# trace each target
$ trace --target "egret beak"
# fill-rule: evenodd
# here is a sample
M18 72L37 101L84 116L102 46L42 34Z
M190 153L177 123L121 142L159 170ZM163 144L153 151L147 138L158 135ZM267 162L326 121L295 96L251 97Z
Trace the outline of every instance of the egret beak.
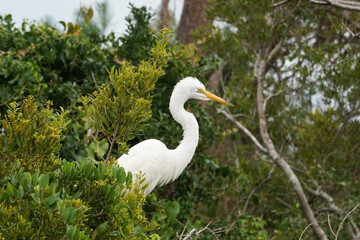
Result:
M224 104L228 105L229 106L234 106L234 105L215 95L209 92L204 89L199 89L199 91L205 95L208 99Z

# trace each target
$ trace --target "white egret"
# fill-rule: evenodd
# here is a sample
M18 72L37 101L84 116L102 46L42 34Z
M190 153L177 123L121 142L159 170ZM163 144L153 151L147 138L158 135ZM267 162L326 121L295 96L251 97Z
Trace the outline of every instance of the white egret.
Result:
M205 90L204 86L198 79L191 77L187 77L178 82L174 88L171 96L169 109L173 117L182 127L184 131L182 141L176 149L168 149L165 144L158 140L154 139L145 140L132 147L127 154L122 155L117 161L120 166L134 175L140 172L145 175L145 180L148 184L144 194L148 194L158 185L162 185L170 182L176 180L190 162L195 152L199 138L198 124L196 119L193 114L184 109L184 104L188 99L209 100L216 101L231 106L233 106L221 98Z

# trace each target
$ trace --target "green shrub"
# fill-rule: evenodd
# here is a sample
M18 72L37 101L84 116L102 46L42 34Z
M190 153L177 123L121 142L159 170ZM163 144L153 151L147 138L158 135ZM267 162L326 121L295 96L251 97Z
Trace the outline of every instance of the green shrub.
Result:
M38 168L40 172L51 171L57 168L60 164L59 153L61 146L61 142L64 138L63 131L65 128L65 120L66 112L56 113L51 108L51 102L47 102L45 107L41 106L33 97L29 97L20 104L15 102L11 103L6 115L0 124L3 134L0 135L0 175L5 176L11 169L16 170L22 166L27 172Z
M138 185L132 186L132 175L126 175L124 170L117 166L106 165L102 163L97 166L84 159L81 163L69 162L64 161L60 169L48 174L39 174L38 169L33 175L22 168L14 174L10 174L6 183L2 182L0 202L0 235L6 239L61 239L66 235L68 239L102 239L106 238L125 239L143 239L149 231L153 230L157 226L155 222L149 223L142 208L145 197Z
M2 167L0 181L0 237L7 239L114 239L159 239L158 235L150 233L158 226L154 221L148 221L142 208L145 201L144 193L140 186L143 180L132 183L132 175L125 173L124 169L118 166L102 163L96 165L85 158L81 161L72 161L60 160L61 141L65 138L63 131L67 124L74 124L66 118L67 111L57 113L51 107L49 102L44 105L30 96L20 103L11 103L9 108L0 125L2 132L0 136L0 154ZM151 50L151 58L147 61L142 61L140 65L136 67L124 62L119 70L112 69L110 73L111 85L105 84L95 93L84 101L87 110L84 116L90 118L95 129L101 132L110 134L114 129L105 129L106 123L112 123L113 119L119 118L123 112L115 112L120 109L128 113L128 120L121 122L121 127L132 133L144 127L144 120L148 119L150 115L151 92L159 76L163 74L162 68L166 63L166 54L165 47L166 37L164 33ZM111 114L100 118L97 110L102 103ZM127 134L121 134L120 140L128 139ZM115 133L109 141L119 140ZM104 152L103 146L97 153Z

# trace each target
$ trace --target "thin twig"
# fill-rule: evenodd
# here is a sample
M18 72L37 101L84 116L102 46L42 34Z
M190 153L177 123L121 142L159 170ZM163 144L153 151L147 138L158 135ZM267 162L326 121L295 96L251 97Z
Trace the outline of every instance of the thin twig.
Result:
M355 34L350 28L349 30L349 27L345 25L344 21L342 21L342 24L345 29L349 32L352 38L356 37L360 35L360 33Z
M358 204L350 211L349 211L343 219L339 226L339 227L336 234L335 239L336 240L338 239L338 235L344 222L349 216L352 212L356 210L356 209L360 204L360 203Z
M275 8L284 4L288 2L290 0L285 0L278 2L271 5L271 7Z
M187 221L179 237L180 240L185 232L186 228L188 224L188 223Z
M328 221L328 225L330 230L334 237L336 237L336 236L332 228L330 220L330 216L331 215L327 214Z
M107 156L105 162L106 163L108 163L109 158L110 158L113 146L115 142L118 130L120 123L120 121L118 121L116 126L115 131L113 135L113 138L110 145Z
M290 209L295 210L293 211L297 211L299 210L295 208L281 199L282 198L276 197L275 199L281 203L283 204Z
M280 89L278 92L273 94L273 93L268 95L264 100L264 105L263 103L264 107L264 111L265 113L267 103L271 98L279 95L285 91L285 89Z
M299 239L300 240L301 240L303 235L310 226L314 224L315 223L310 223L303 231L300 236Z
M217 237L215 232L213 231L208 227L211 223L210 221L206 226L198 231L195 228L190 231L182 240L186 240L193 236L194 235L198 236L200 234L204 231L207 230L211 232L217 240L219 238ZM180 240L182 236L183 235L180 235Z

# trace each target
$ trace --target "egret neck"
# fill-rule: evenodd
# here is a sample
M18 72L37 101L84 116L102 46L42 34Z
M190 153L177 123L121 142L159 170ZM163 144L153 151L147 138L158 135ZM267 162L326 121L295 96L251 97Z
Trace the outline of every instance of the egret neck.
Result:
M173 167L172 171L174 180L178 177L190 162L195 152L199 139L198 123L194 115L184 109L184 104L189 98L189 97L176 91L176 88L171 96L169 109L174 119L182 126L183 130L183 138L178 147L170 152L170 160Z

